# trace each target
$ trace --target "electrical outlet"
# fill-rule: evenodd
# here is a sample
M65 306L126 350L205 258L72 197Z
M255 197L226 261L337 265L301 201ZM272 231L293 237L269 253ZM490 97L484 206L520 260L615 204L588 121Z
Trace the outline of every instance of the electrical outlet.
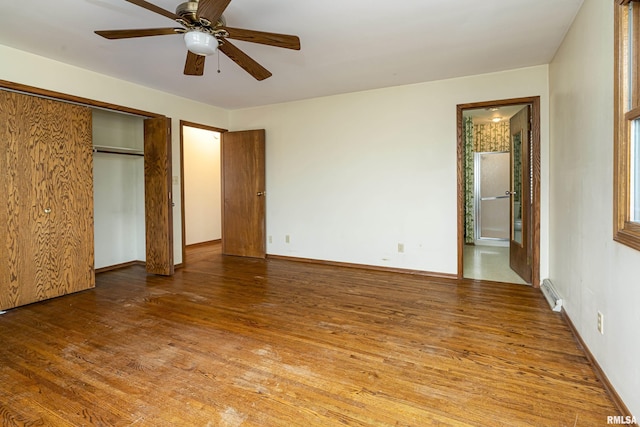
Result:
M597 313L597 327L598 331L602 334L604 334L604 318L603 314L599 311Z
M285 241L286 243L290 243L290 236L288 235L285 236Z
M273 236L268 236L268 243L272 243L273 242L272 237Z
M398 252L400 253L404 253L404 244L402 243L398 243Z

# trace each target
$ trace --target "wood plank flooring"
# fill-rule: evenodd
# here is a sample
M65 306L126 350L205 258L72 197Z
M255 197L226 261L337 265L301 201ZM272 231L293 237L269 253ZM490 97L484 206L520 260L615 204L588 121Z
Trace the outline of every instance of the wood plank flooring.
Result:
M551 311L539 291L526 286L490 283L483 284L277 260L260 260L220 256L219 245L190 249L186 265L171 278L147 275L139 265L99 274L95 289L7 311L0 319L0 421L2 426L389 426L606 426L608 415L619 415L561 317Z

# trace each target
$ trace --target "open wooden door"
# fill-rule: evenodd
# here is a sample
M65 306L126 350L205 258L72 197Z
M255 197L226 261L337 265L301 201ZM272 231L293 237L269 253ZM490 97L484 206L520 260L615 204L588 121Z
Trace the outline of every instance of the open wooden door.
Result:
M222 225L222 254L227 255L261 258L265 258L266 254L265 189L265 130L249 130L251 131L227 132L222 134L222 192L223 202Z
M511 139L511 167L510 190L506 193L510 195L510 266L527 284L532 282L532 247L531 230L532 206L531 167L530 163L531 157L531 134L530 130L531 116L531 106L526 106L510 119Z
M146 255L146 271L151 274L166 275L172 275L174 271L173 244L173 218L171 155L171 136L170 132L171 124L170 119L165 117L151 118L144 121L144 151L145 201Z

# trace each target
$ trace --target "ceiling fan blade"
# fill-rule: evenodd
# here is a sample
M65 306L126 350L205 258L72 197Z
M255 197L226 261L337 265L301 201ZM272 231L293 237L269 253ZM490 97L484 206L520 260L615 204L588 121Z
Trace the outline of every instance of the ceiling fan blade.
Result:
M136 5L158 14L162 15L168 18L175 20L180 19L180 17L174 13L166 10L148 2L144 0L125 0L128 2Z
M260 81L269 77L273 74L263 67L258 63L227 40L223 40L218 49L228 56L232 60L256 79Z
M184 69L184 75L202 76L204 72L205 56L198 55L188 51Z
M156 28L154 29L135 29L113 30L103 30L95 31L96 34L108 39L121 39L153 36L178 34L178 32L184 30L181 28Z
M198 7L196 14L198 18L207 18L214 26L221 16L231 0L198 0Z
M300 50L300 41L297 36L273 33L235 28L227 27L223 27L222 29L226 30L229 34L228 38L244 41L256 43L295 50Z

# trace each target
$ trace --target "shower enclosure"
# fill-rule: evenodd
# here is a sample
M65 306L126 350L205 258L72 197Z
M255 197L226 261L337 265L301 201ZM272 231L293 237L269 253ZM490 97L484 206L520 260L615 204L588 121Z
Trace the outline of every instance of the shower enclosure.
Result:
M510 226L510 196L504 192L510 188L510 152L480 152L474 154L474 164L475 222L475 238L476 244L483 244L508 246Z

